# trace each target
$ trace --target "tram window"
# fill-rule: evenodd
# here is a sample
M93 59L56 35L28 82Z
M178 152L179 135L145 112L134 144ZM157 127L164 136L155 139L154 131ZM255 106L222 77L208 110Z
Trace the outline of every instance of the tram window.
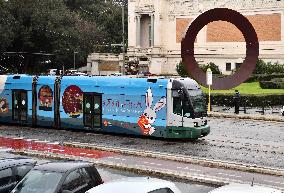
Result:
M182 115L182 103L180 98L178 97L173 97L173 113L175 114Z

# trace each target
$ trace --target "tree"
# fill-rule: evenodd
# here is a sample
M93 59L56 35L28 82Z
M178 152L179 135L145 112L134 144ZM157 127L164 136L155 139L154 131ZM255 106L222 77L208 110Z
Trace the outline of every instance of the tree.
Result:
M125 8L125 24L127 27L127 0L56 0L58 1L50 0L10 0L6 2L0 0L0 38L1 42L0 49L1 52L14 52L9 57L5 59L4 64L14 70L18 69L21 72L41 72L48 68L62 68L62 64L67 68L73 67L73 55L74 51L79 52L76 55L76 66L82 66L86 64L87 55L93 52L97 52L99 47L101 49L102 45L118 44L122 43L121 8L124 2ZM52 61L49 65L44 64L47 59ZM0 57L0 64L3 62Z
M189 75L187 71L183 62L182 61L176 66L176 70L178 74L182 77L188 77Z
M7 9L8 3L3 0L0 0L0 43L1 41L0 48L0 52L4 52L11 43L13 40L15 35L13 29L13 24L15 21L15 20L12 15L11 15ZM1 61L0 59L0 63L1 65Z
M212 72L212 74L217 74L219 75L223 73L219 70L219 67L215 64L211 62L205 65L200 65L200 67L205 73L209 67L210 67L210 68ZM191 77L189 73L187 71L185 66L183 62L182 61L176 66L176 70L179 75L183 77Z
M102 38L98 41L94 51L98 52L109 52L111 49L111 44L118 44L122 43L122 20L121 22L122 16L122 7L124 7L125 19L124 18L125 32L125 37L127 40L127 26L128 22L127 11L128 6L127 0L108 0L104 1L100 0L65 0L66 5L72 10L78 13L80 17L87 21L91 21L95 23L100 34ZM121 48L120 51L121 53Z
M49 58L53 60L52 68L56 67L60 67L64 64L68 68L73 67L73 52L77 50L78 54L76 55L77 63L85 66L87 55L94 50L94 46L100 37L100 35L97 30L95 23L83 20L78 14L69 10L62 0L55 1L51 0L24 0L8 0L6 11L12 15L15 21L11 23L14 36L9 46L6 50L18 53L21 52L23 57L22 66L19 63L18 68L21 71L28 72L41 71L45 68L49 68L51 67L46 65L42 66L43 61Z
M219 68L215 63L211 62L205 65L201 65L200 67L205 73L209 67L210 67L210 68L212 72L212 74L221 75L222 73Z
M284 65L277 62L276 63L268 62L267 63L261 59L258 59L257 64L256 62L256 67L253 73L254 74L265 74L280 73L284 73Z

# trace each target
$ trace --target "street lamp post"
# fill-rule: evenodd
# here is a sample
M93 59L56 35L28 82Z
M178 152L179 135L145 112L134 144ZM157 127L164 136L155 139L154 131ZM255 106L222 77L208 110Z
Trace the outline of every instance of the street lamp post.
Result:
M73 65L74 71L76 68L76 56L75 55L79 52L75 51L74 52L74 61Z

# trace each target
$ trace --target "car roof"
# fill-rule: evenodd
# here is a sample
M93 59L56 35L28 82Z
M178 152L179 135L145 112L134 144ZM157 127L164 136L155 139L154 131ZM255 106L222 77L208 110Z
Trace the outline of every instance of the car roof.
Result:
M88 162L77 162L73 161L71 162L52 162L46 163L39 165L35 166L34 169L35 170L47 171L54 172L63 173L67 173L68 171L72 171L79 168L89 167L94 165Z
M115 193L132 193L134 189L136 193L146 193L155 190L163 188L167 188L176 189L174 183L167 181L159 179L154 178L142 177L133 177L129 178L125 178L118 180L105 183L93 188L86 192L89 193L113 193L115 189Z
M262 186L255 185L251 186L251 184L229 184L213 190L209 193L281 193L281 191L273 188Z
M34 165L38 162L37 161L29 158L17 157L13 157L15 158L4 158L0 159L0 170L8 168L14 166L30 165Z

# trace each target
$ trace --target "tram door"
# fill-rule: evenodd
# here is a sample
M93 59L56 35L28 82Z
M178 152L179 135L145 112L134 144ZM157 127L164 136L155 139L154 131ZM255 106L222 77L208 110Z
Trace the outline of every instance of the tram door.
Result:
M85 127L94 128L101 128L102 116L102 95L95 93L84 93L84 103L83 101L84 107L83 106L84 116L83 118L84 120L84 125Z
M14 121L22 122L26 122L27 120L28 106L27 95L27 91L21 90L14 90L13 93L13 98L12 115Z

